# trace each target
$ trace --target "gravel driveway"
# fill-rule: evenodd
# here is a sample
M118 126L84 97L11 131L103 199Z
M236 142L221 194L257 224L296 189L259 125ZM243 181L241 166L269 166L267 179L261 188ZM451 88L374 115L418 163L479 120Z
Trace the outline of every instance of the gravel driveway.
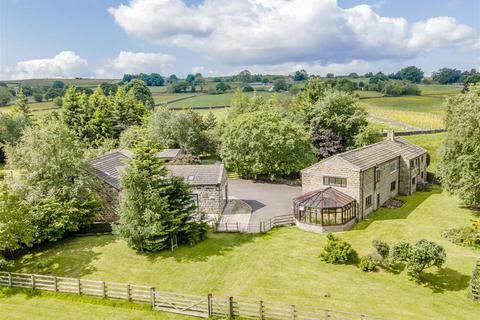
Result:
M288 186L283 184L276 184L256 182L249 180L233 179L235 180L229 180L229 195L247 202L252 207L253 212L249 222L257 222L269 219L274 216L284 215L292 213L292 199L301 194L301 187Z

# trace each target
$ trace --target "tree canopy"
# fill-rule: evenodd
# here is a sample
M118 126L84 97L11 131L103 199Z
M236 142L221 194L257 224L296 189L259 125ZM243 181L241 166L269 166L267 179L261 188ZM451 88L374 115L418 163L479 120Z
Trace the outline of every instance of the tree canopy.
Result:
M126 241L129 246L140 251L159 251L170 247L172 240L177 239L179 243L195 243L202 239L206 229L205 225L197 214L195 205L190 195L189 186L179 178L172 177L165 167L163 161L155 156L157 150L147 146L139 145L135 150L134 158L128 164L121 177L122 197L119 212L120 219L114 230L115 234Z
M459 196L465 204L475 207L480 207L480 165L479 165L480 153L480 85L475 85L466 93L451 97L447 99L446 104L447 109L445 120L445 127L447 131L447 135L444 144L439 170L439 174L444 188L448 191Z
M399 70L396 74L397 79L412 81L410 82L416 83L420 83L423 78L424 74L424 73L420 68L413 66L409 66Z

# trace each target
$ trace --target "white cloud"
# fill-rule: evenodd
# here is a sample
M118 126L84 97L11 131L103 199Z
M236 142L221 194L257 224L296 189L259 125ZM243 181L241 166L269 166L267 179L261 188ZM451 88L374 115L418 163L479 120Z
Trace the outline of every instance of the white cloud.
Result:
M176 60L174 56L166 54L156 53L131 52L121 51L118 56L112 59L108 59L104 65L95 71L96 76L100 78L117 78L126 73L132 74L145 73L165 73L173 68L173 65Z
M182 0L131 0L129 4L108 9L116 21L129 34L156 44L166 44L201 52L214 59L230 65L275 65L287 62L318 61L323 65L335 63L342 64L361 59L368 61L384 59L412 58L419 54L436 48L456 46L464 49L478 44L477 36L471 27L457 23L453 18L440 17L418 22L412 25L402 18L380 17L369 5L361 5L348 9L339 8L336 0L206 0L198 5L186 5Z
M192 71L194 74L199 73L204 73L205 71L205 67L201 66L194 66L192 69Z
M86 60L81 58L72 51L63 51L52 58L48 59L37 59L22 61L18 62L14 67L4 67L0 75L2 79L9 79L13 80L20 79L43 78L68 78L78 76L90 76L91 74Z

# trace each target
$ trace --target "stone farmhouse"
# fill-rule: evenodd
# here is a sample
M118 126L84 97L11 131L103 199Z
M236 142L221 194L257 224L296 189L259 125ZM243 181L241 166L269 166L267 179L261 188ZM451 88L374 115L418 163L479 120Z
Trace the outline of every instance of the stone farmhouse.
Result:
M396 137L391 130L387 135L387 139L375 144L338 154L323 160L302 171L302 195L294 199L294 213L297 225L302 228L319 232L341 231L349 229L355 222L362 220L385 203L389 199L398 195L409 195L416 191L417 184L425 183L427 178L427 154L426 150L400 137Z
M183 153L178 149L167 149L156 154L157 157L165 159L167 169L176 177L180 177L191 186L192 198L196 204L199 212L205 213L210 217L214 218L219 216L223 211L228 199L228 184L227 173L223 164L203 165L172 165L167 164ZM117 208L121 191L120 184L120 176L123 169L127 164L128 160L132 159L133 153L128 150L119 150L114 152L95 158L90 161L92 172L99 178L105 182L105 187L102 193L102 215L101 220L109 222L118 220Z

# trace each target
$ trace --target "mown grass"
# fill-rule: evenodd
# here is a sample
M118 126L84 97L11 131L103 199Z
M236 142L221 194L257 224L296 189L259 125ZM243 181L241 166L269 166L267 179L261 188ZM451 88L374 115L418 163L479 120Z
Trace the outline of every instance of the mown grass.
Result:
M240 296L348 311L365 313L391 319L474 319L478 316L479 306L467 297L467 287L472 268L480 252L453 244L441 237L441 230L468 224L474 213L460 206L457 200L436 188L431 192L420 192L402 199L408 202L398 209L381 209L351 230L338 235L346 240L362 255L372 252L371 240L382 239L391 244L401 239L413 242L425 238L438 242L447 251L447 262L439 271L434 267L425 270L420 283L410 280L402 266L397 266L393 271L363 272L353 265L332 265L321 261L319 257L322 247L325 243L325 235L306 232L293 227L280 228L263 235L233 234L209 234L208 239L193 247L183 246L173 253L142 254L129 249L123 241L117 240L112 236L103 236L75 238L34 250L16 261L13 270L21 272L33 272L141 284L154 285L160 290L190 293L202 295L209 293L219 296ZM84 312L94 314L95 310L85 307ZM70 302L61 301L62 308L67 308Z
M39 320L62 319L90 319L92 320L101 319L175 319L182 320L191 319L191 317L177 315L156 311L152 311L149 305L143 305L114 300L96 298L92 297L53 293L41 291L2 288L0 291L0 319L35 319Z
M428 168L428 171L435 173L437 172L438 164L440 160L440 155L442 144L446 136L446 133L438 133L436 134L418 135L408 136L404 137L408 140L422 147L427 150L430 156L430 164Z

